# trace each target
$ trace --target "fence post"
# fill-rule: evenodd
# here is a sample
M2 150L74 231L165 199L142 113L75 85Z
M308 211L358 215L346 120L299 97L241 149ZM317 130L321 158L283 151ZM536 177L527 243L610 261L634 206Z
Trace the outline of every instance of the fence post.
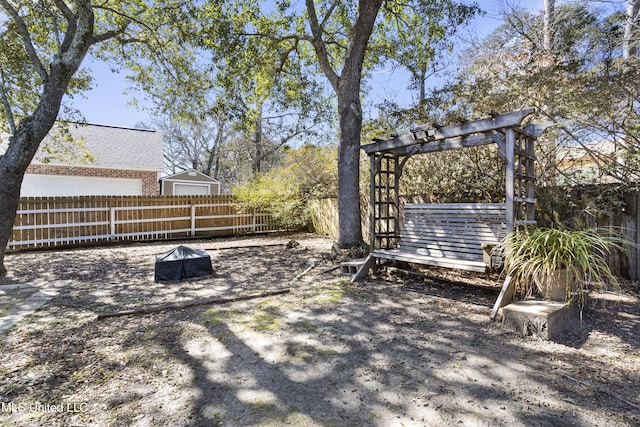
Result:
M637 191L631 191L624 194L624 200L626 207L620 216L619 226L622 230L622 237L627 240L630 244L624 244L624 248L626 252L628 263L628 267L627 271L629 278L633 281L637 281L639 276L638 266L638 259L639 251L637 246L640 242L640 193ZM625 264L621 261L621 265Z
M635 246L629 248L629 258L631 258L629 261L632 267L631 271L629 273L631 280L635 281L640 279L640 265L638 265L638 255L640 251L640 193L637 189L631 194L633 195L632 199L634 203L634 208L636 216L633 226L635 237Z
M115 240L116 228L116 223L115 225L116 217L116 211L114 206L110 206L110 224L111 238Z
M190 233L191 237L194 237L196 232L196 214L195 216L196 206L192 203L194 202L190 202L191 204L190 209L191 207L191 229Z
M256 208L253 208L252 213L252 232L255 233L256 231Z

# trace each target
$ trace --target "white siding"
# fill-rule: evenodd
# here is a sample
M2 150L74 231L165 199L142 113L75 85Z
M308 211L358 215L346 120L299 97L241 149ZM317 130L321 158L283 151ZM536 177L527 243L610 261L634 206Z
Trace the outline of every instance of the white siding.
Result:
M56 175L46 175L26 174L21 189L21 197L69 196L104 195L142 195L142 181L139 179L129 179Z

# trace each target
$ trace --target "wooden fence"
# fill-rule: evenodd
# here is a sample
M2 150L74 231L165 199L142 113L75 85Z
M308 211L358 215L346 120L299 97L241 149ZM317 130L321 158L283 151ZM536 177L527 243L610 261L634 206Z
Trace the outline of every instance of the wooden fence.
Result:
M244 211L238 208L233 196L116 196L81 197L22 198L17 213L11 238L8 244L8 250L75 245L122 240L140 241L188 237L205 237L265 232L278 229L271 223L269 213L252 210Z
M561 224L577 229L598 228L604 233L612 231L626 240L627 244L623 244L626 254L614 251L606 257L613 271L621 276L636 281L640 279L640 189L613 184L600 184L568 187L546 187L537 189L537 199L536 216L540 227L556 227Z

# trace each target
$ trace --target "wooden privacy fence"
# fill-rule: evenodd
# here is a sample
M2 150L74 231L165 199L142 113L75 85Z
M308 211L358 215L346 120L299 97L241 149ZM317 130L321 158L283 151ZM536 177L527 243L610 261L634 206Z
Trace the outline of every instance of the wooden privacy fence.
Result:
M584 229L595 228L600 229L603 233L614 232L627 241L624 245L626 255L616 250L607 255L607 260L612 270L623 277L636 281L640 279L640 189L636 186L630 188L616 184L595 184L588 185L553 187L542 187L538 189L539 208L537 214L538 224L542 227L556 227L561 223L577 229Z
M22 198L17 213L11 238L8 244L8 250L80 244L95 242L127 240L138 241L190 237L202 237L254 233L277 230L267 213L252 209L245 211L238 209L234 196L91 196L82 197Z

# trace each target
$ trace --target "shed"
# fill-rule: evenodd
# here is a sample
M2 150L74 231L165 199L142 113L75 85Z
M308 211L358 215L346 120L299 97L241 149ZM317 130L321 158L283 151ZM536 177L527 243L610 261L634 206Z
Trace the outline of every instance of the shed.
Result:
M164 177L160 179L160 187L161 195L219 195L221 191L221 182L194 169L190 169L179 173Z

